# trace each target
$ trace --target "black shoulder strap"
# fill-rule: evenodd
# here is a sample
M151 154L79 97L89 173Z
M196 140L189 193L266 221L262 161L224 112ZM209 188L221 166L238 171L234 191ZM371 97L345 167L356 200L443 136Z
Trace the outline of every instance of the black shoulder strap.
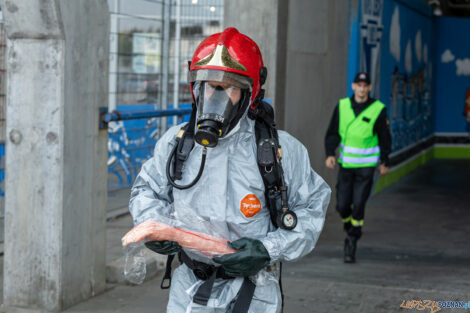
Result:
M181 129L183 133L182 137L178 141L178 147L176 151L176 156L174 161L173 170L175 180L182 180L182 171L184 163L187 159L194 146L194 131L196 120L196 109L193 105L193 108L191 114L189 123L182 127Z
M250 118L255 119L255 133L257 145L257 159L259 170L265 186L265 195L266 201L270 214L271 221L275 227L279 227L278 222L278 216L281 209L281 193L280 189L283 184L282 177L283 172L280 160L280 147L277 130L274 120L274 112L271 106L264 101L260 101L256 109L250 109Z
M167 258L166 264L165 273L162 279L161 284L161 289L169 289L171 286L172 262L175 256L174 254L172 255L168 255Z

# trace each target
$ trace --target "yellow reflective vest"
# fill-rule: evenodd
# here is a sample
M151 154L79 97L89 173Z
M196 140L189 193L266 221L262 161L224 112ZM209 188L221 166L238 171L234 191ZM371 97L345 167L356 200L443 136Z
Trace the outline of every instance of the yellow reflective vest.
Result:
M377 100L371 104L357 116L355 116L352 106L350 98L344 98L339 101L339 134L341 138L340 155L338 162L345 168L351 168L372 167L377 166L380 156L380 148L378 142L378 136L373 131L374 126L377 119L385 106L383 103Z

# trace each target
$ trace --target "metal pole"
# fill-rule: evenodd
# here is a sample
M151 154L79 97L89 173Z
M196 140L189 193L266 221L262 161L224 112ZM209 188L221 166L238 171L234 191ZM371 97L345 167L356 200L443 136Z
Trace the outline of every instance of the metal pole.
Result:
M175 23L176 21L175 40L175 54L174 65L173 100L173 108L178 110L179 106L179 97L180 65L180 61L181 39L181 0L176 0L175 4L176 6ZM177 116L173 116L173 125L177 125L178 118Z
M170 31L171 13L170 9L171 5L171 0L165 0L163 3L164 7L163 12L163 36L162 55L163 59L162 66L162 78L161 91L162 89L161 98L161 110L166 110L168 106L168 95L169 73L170 35ZM162 134L166 131L167 127L167 118L165 117L161 119L160 128L160 134Z
M101 121L104 125L113 121L133 120L138 119L147 119L157 117L174 116L182 116L191 114L192 108L185 108L183 109L178 109L156 110L152 110L130 111L115 111L107 113L101 114Z
M117 106L117 86L118 64L118 58L119 22L120 4L120 0L114 0L114 4L115 12L111 13L110 20L110 55L109 78L109 102L108 106L110 111L116 110Z

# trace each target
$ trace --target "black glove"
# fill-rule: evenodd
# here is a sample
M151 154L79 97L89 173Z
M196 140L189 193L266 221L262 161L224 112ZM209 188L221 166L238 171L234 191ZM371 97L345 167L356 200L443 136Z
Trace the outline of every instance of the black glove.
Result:
M255 275L260 270L268 265L270 260L270 257L268 252L261 241L244 237L231 243L226 243L232 248L239 251L232 254L228 254L213 258L213 261L222 265L226 275L237 277L245 277Z
M145 243L145 246L149 249L157 253L165 255L170 255L178 253L181 249L181 247L177 242L171 241L151 241Z

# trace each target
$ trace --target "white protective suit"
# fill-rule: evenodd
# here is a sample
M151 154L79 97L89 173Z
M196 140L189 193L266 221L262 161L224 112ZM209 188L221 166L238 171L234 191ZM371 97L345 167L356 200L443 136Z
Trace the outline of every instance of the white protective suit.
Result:
M292 261L300 258L312 251L323 227L326 211L330 198L330 188L319 175L312 170L306 148L296 139L284 131L278 131L280 144L283 151L282 163L288 191L289 208L295 212L298 218L298 225L292 231L273 228L268 210L265 204L264 184L257 164L257 148L255 140L254 122L245 115L236 126L226 137L220 139L217 147L208 149L205 169L200 179L193 187L186 190L175 189L168 183L166 175L166 163L175 142L174 137L182 125L172 127L157 142L153 157L144 164L133 186L130 201L130 211L136 225L154 216L156 211L163 210L174 200L174 210L178 210L179 203L185 206L189 204L196 214L220 230L221 226L229 240L233 241L243 237L255 238L261 241L269 253L272 263L280 261ZM201 282L186 265L182 264L174 272L167 311L172 313L205 312L225 313L231 311L231 307L243 282L243 278L227 280L216 278L207 307L192 302L192 297ZM275 313L281 310L281 298L279 284L274 280L268 280L263 284L257 286L248 312L257 313ZM176 183L183 185L190 183L196 176L201 164L202 146L196 144L184 166L182 180ZM261 203L261 211L248 219L241 211L241 200L250 194L255 194Z

